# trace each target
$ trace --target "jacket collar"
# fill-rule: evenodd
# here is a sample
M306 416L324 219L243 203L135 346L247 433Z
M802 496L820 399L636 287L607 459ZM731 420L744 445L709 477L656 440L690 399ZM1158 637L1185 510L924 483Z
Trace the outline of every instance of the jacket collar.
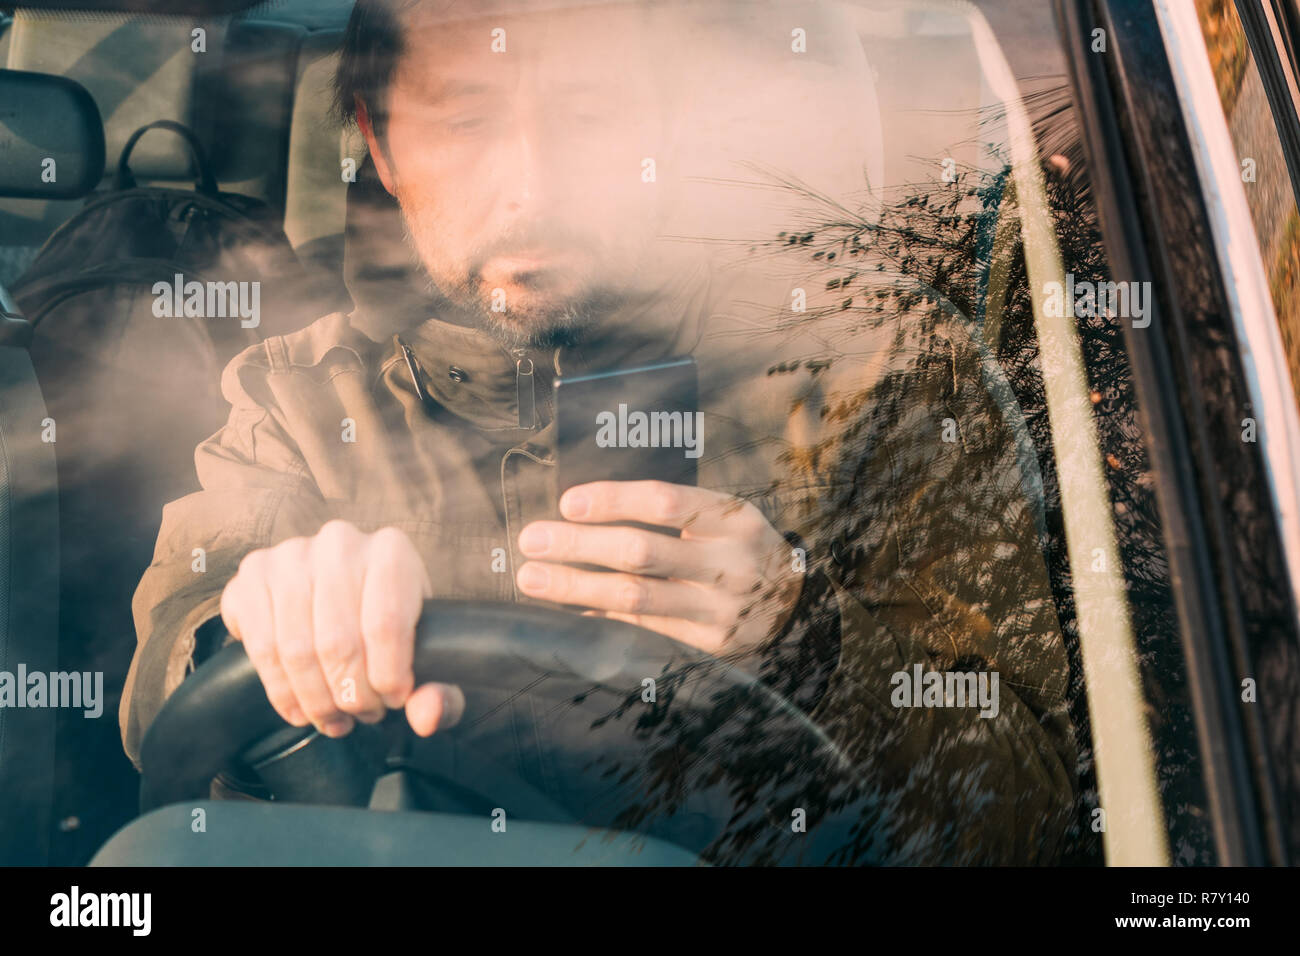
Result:
M553 378L593 370L626 367L693 352L702 333L709 294L708 271L703 267L684 273L669 289L620 306L600 319L580 343L543 352L536 350L511 351L430 288L427 275L412 256L404 240L399 206L380 184L368 157L349 193L344 276L355 305L351 323L372 338L390 343L384 360L400 357L402 370L419 378L418 386L431 401L482 429L511 430L519 427L518 372L533 368L537 415L535 432L549 424ZM402 345L408 347L415 362L409 362Z

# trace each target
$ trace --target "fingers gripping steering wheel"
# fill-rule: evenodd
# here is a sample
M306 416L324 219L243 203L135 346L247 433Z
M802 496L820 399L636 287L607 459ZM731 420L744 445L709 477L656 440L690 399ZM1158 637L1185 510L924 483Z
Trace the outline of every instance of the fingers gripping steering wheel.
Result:
M788 831L789 767L814 776L823 790L831 777L853 778L850 761L802 712L748 673L660 634L627 623L532 606L481 601L439 600L427 602L417 628L414 661L416 686L434 680L462 687L467 706L460 722L418 745L439 749L452 784L481 796L486 803L508 807L524 791L546 790L549 806L562 806L569 819L600 825L640 829L656 815L693 814L691 798L710 793L720 818L688 842L712 843L726 825L764 817ZM149 728L142 745L142 810L182 801L207 798L211 778L242 757L296 730L300 741L313 736L313 728L290 728L273 709L241 644L234 643L212 656L174 692ZM633 798L620 815L609 810L610 778L620 778ZM571 780L584 774L597 785L584 791ZM346 782L368 788L374 779ZM365 775L355 768L334 773Z

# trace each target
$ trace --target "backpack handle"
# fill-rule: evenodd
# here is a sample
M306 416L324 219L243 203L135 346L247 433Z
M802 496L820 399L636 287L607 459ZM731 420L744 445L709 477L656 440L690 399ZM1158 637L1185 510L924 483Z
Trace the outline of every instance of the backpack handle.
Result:
M130 137L124 147L120 157L114 181L114 187L119 190L135 188L136 180L129 167L129 157L139 139L148 131L156 128L169 130L181 136L188 145L193 160L197 168L196 191L215 197L219 194L215 177L208 162L207 155L197 137L189 127L171 120L158 120L140 127Z

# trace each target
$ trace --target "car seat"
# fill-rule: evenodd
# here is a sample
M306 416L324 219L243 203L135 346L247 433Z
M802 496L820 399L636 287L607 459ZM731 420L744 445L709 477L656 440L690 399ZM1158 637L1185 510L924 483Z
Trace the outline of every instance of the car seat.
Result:
M102 116L107 155L115 159L136 128L164 118L194 128L214 158L221 187L263 200L282 212L290 105L297 49L307 31L297 25L235 18L144 17L121 14L94 15L20 10L3 34L8 66L76 79L88 90ZM164 500L151 500L159 482L133 481L120 470L115 492L128 498L105 503L68 482L88 460L97 467L110 443L136 441L136 447L110 449L112 462L126 462L144 476L170 475L192 460L193 446L221 423L217 419L198 436L179 426L173 432L146 434L121 426L111 407L84 410L114 426L94 430L96 441L58 445L65 479L62 498L62 628L54 643L69 668L104 672L105 718L93 721L60 714L53 859L59 863L80 863L135 809L137 777L123 753L114 715L135 642L129 599L151 556ZM0 275L12 276L27 266L52 231L80 209L77 199L0 199ZM179 137L152 134L140 140L131 157L131 168L141 185L191 189L195 178L190 152ZM65 365L76 362L72 349L60 356L60 343L41 339L34 355L54 356ZM124 531L115 518L153 513L153 525L144 520ZM52 406L63 400L63 417L70 413L68 395L49 396Z
M28 349L33 331L0 281L0 680L6 683L0 721L0 865L45 864L49 857L55 766L56 709L52 706L27 706L23 674L51 674L59 669L60 540L54 422L49 417ZM0 121L0 152L9 164L0 169L0 196L32 193L40 160L54 158L62 178L48 188L64 197L74 197L92 187L103 171L102 130L94 104L84 89L66 80L0 70L0 99L20 104Z
M16 677L21 664L31 673L57 670L59 571L57 484L53 445L40 440L47 411L25 345L30 329L0 285L0 671ZM54 756L55 711L49 707L0 709L0 836L0 865L43 864L48 857Z

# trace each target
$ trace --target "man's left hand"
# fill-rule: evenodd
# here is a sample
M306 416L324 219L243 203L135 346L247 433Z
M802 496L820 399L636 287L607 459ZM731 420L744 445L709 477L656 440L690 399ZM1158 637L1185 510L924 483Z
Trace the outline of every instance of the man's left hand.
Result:
M777 633L800 598L804 574L794 569L791 546L754 505L742 499L706 489L655 481L600 481L572 487L559 500L563 521L535 521L522 529L518 545L529 559L518 571L517 582L523 593L538 599L590 608L589 613L636 624L713 654L746 653ZM681 538L640 528L599 525L625 520L681 530ZM568 567L568 562L611 569L607 572Z

